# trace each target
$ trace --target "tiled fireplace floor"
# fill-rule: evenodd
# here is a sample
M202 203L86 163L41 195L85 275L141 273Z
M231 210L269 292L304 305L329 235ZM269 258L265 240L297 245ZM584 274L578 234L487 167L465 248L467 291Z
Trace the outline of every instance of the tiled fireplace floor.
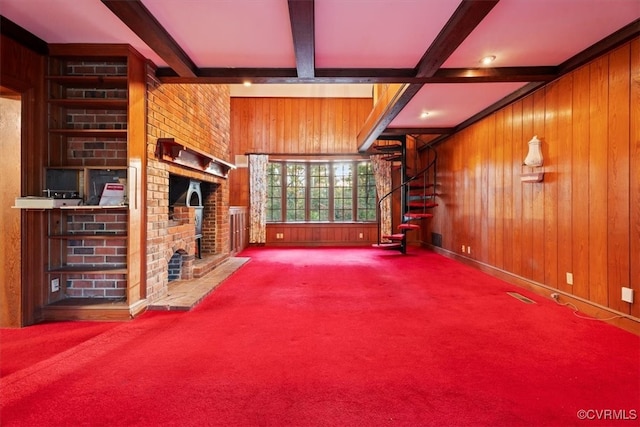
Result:
M228 277L248 261L251 258L245 257L232 257L221 264L209 273L200 278L188 280L177 280L169 283L167 295L148 306L148 310L181 310L185 311L189 310L196 305L202 300Z

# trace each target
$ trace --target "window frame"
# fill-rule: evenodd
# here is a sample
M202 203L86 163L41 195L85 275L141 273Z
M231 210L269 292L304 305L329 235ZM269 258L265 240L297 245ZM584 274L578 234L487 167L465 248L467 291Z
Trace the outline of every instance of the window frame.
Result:
M373 210L376 218L369 220L359 220L358 198L358 166L362 163L367 163L372 177L373 175L371 161L367 159L347 159L333 160L324 159L320 160L269 160L269 164L280 164L280 220L267 220L267 224L288 223L286 224L325 223L345 224L352 223L374 223L378 222L377 213L377 204L378 200L376 194ZM305 193L304 220L287 220L287 193L288 171L287 166L292 164L304 165L305 173ZM311 186L311 165L325 165L328 169L328 220L311 220L311 194L312 188L320 188ZM335 220L335 165L343 163L351 164L351 220ZM268 209L270 200L267 200L267 209L270 213L274 209ZM267 175L268 182L271 175Z

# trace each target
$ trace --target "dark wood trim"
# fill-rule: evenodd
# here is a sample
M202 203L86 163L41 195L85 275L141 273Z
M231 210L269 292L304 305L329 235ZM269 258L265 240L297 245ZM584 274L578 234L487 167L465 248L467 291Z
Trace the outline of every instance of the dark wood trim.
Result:
M42 55L48 55L49 51L48 44L43 40L1 15L0 16L0 34L4 35L10 38L31 50Z
M466 38L496 5L500 0L464 0L459 6L428 49L423 56L416 67L415 75L418 77L430 77L434 75L442 65Z
M555 79L558 75L558 67L550 66L533 67L470 68L439 69L432 77L414 77L414 69L369 69L365 68L343 69L328 68L324 69L315 69L315 75L307 78L298 77L295 69L290 68L272 69L250 68L199 68L197 77L180 77L171 68L158 68L155 75L164 83L207 84L240 84L248 80L255 84L284 83L329 83L342 84L403 83L422 84L435 83L472 83L549 81Z
M314 25L314 0L289 0L288 3L295 55L296 55L297 76L300 78L313 78L315 66Z
M186 77L195 77L197 74L197 68L195 64L173 38L155 18L140 0L130 0L126 1L118 0L101 0L110 10L165 61L178 75Z
M428 134L435 135L446 134L450 134L454 133L455 128L430 128L388 128L384 130L378 139L383 136L402 135L407 135L418 134L423 135Z
M636 20L607 37L591 46L558 66L559 72L559 76L566 74L606 53L640 35L640 18Z
M417 77L432 77L440 67L499 1L500 0L464 0L456 10L417 65L415 75ZM358 151L367 151L376 139L419 91L424 84L408 84L400 94L391 100L392 104L383 109L380 116L368 121L358 134Z
M558 77L558 68L554 66L538 66L534 67L511 67L489 68L443 68L436 71L432 77L423 79L425 83L483 83L506 82L530 82L541 81L548 82Z

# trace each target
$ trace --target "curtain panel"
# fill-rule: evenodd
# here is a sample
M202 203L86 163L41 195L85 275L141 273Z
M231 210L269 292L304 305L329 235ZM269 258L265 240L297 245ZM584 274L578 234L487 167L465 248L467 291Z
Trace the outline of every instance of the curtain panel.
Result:
M391 168L391 163L388 161L383 159L384 155L371 155L370 157L372 164L376 186L377 195L379 199L391 191L392 187ZM383 200L380 209L380 227L381 235L387 235L391 234L392 222L391 201L391 196L390 196ZM387 241L387 239L382 239L383 243Z
M249 219L250 223L249 238L249 243L262 244L266 243L266 215L267 193L267 177L268 155L257 155L251 154L249 157L249 180L250 202Z

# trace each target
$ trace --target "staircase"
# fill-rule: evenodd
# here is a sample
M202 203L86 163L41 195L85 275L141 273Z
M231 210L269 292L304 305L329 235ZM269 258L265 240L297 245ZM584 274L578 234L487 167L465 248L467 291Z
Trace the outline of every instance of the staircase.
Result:
M384 160L392 162L394 167L398 167L400 171L401 183L379 199L378 206L378 240L374 247L397 249L404 254L407 248L407 233L420 230L420 225L423 221L433 217L431 210L438 205L436 201L436 186L437 154L434 148L417 138L413 150L413 166L409 166L409 161L406 135L391 141L381 141L374 146L377 152L386 154ZM397 227L397 232L392 234L382 234L381 213L383 201L390 197L393 202L393 194L399 194L401 218Z

